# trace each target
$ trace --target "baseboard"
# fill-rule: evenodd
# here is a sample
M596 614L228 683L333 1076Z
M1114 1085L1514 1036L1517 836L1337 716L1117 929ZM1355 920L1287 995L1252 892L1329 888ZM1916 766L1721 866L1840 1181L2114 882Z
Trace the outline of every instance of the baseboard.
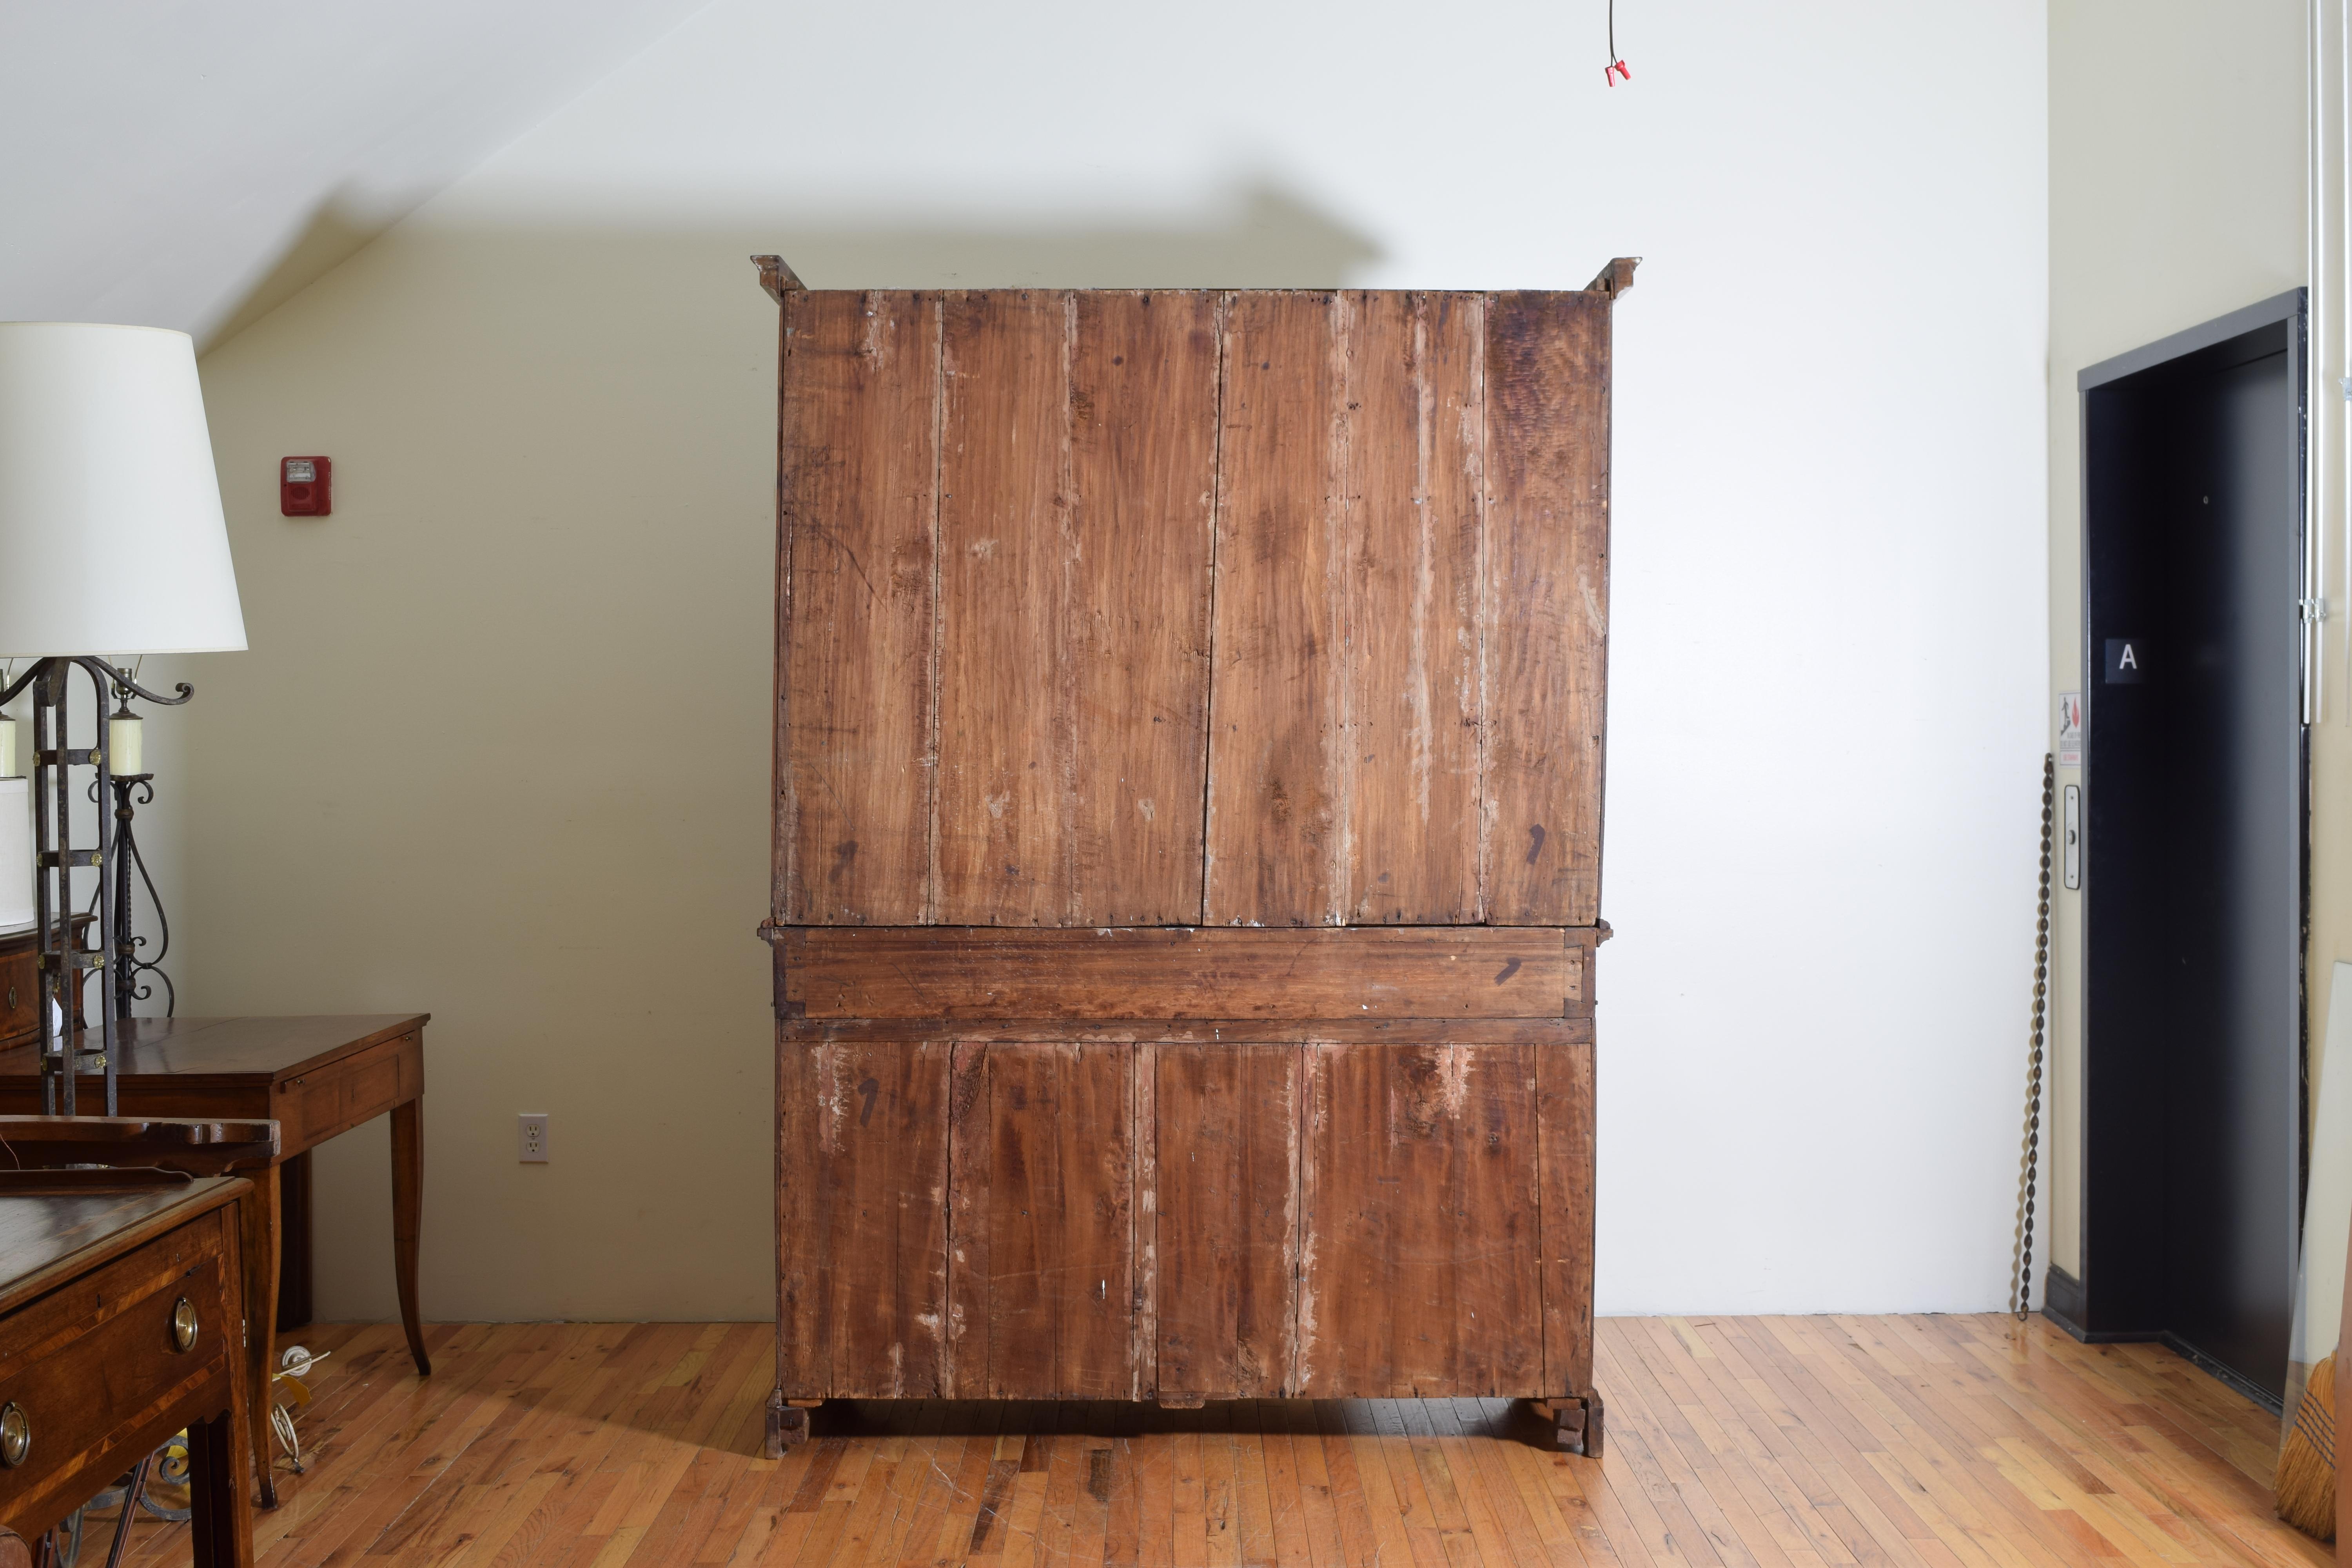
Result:
M2083 1343L2160 1342L2207 1374L2274 1413L2283 1413L2283 1401L2168 1331L2092 1331L2084 1326L2085 1296L2083 1283L2053 1264L2046 1271L2042 1315Z
M2088 1329L2084 1321L2087 1314L2084 1284L2053 1264L2046 1270L2042 1314L2081 1342L2095 1344L2158 1342L2165 1338L2165 1331L2154 1328L2125 1331Z
M2209 1356L2168 1331L2158 1337L2164 1345L2207 1373L2253 1402L2283 1416L2283 1398L2253 1384L2238 1373Z
M2042 1315L2080 1342L2092 1342L2091 1336L2082 1323L2084 1312L2084 1289L2081 1282L2053 1264L2046 1268Z

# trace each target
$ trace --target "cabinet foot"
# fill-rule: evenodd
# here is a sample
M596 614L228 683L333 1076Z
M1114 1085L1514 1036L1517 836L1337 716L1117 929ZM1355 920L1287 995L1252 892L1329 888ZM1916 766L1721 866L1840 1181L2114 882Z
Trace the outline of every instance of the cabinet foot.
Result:
M1603 1455L1604 1409L1602 1398L1595 1392L1549 1402L1549 1412L1556 1422L1558 1446L1563 1450L1598 1460Z
M789 1451L807 1442L810 1427L810 1409L788 1403L780 1390L771 1394L767 1413L765 1456L770 1458L782 1458Z

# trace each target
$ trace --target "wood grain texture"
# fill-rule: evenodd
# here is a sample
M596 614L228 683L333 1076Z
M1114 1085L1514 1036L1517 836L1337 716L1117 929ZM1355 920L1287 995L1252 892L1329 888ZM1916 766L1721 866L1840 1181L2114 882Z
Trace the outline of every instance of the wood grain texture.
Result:
M1161 1395L1260 1398L1295 1388L1297 1297L1300 1055L1297 1047L1162 1047L1155 1052L1157 1203L1152 1220L1158 1283L1154 1391Z
M1597 1373L1610 1391L1611 1444L1599 1462L1540 1449L1537 1417L1507 1401L1298 1401L1223 1404L1181 1413L1133 1405L839 1404L816 1411L816 1439L779 1462L756 1458L770 1368L763 1325L435 1324L433 1379L413 1376L398 1325L319 1325L306 1342L327 1351L304 1421L309 1473L280 1472L286 1504L254 1521L264 1568L412 1562L658 1568L669 1564L1265 1563L1622 1568L1719 1563L1930 1568L2192 1563L2240 1568L2318 1568L2332 1555L2270 1516L2276 1419L2156 1344L2082 1346L2048 1324L1985 1316L1602 1319ZM187 1563L188 1525L141 1520L127 1561L140 1568ZM998 1465L1004 1505L979 1530Z
M779 1376L788 1397L922 1397L947 1390L949 1043L830 1043L784 1046L779 1049Z
M1429 927L1278 931L1165 928L1074 931L939 928L786 931L775 942L786 1005L798 1017L890 1019L1194 1017L1293 1019L1394 1017L1563 1018L1590 1016L1584 994L1590 948L1557 928L1500 929Z
M1537 1096L1538 1226L1542 1316L1542 1387L1549 1393L1569 1394L1592 1389L1592 1341L1596 1196L1596 1050L1591 1042L1537 1048L1530 1055Z
M1481 393L1484 296L1365 291L1350 295L1344 482L1344 657L1337 663L1342 719L1336 760L1345 813L1342 913L1348 923L1471 924L1483 920L1477 846L1481 781Z
M937 918L944 921L1047 926L1198 920L1210 542L1215 442L1217 298L1214 294L1037 291L957 292L947 297L943 331L946 408L941 478L940 850Z
M923 295L786 292L780 448L778 918L801 924L1587 924L1596 918L1607 608L1609 317L1605 294L981 290Z
M1306 1128L1302 1154L1302 1255L1298 1327L1299 1392L1311 1396L1423 1397L1528 1394L1542 1388L1543 1313L1538 1266L1537 1048L1503 1046L1317 1046L1305 1047Z
M917 921L929 917L935 706L934 580L937 512L940 298L933 294L793 291L784 299L780 403L777 795L773 911L779 920L854 923Z
M1065 658L1076 539L1070 514L1070 297L1056 291L950 292L943 304L940 540L940 768L936 918L946 923L1059 925L1072 894L1069 818L1076 781Z
M1485 386L1486 732L1484 783L1486 919L1496 924L1590 924L1598 918L1608 595L1611 327L1606 296L1496 294L1486 310Z
M249 1321L238 1227L253 1189L246 1179L216 1178L145 1183L134 1190L43 1197L14 1193L0 1202L0 1394L24 1418L31 1443L17 1463L0 1469L0 1525L36 1538L174 1432L189 1433L196 1563L226 1568L251 1563L252 1447L244 1394L248 1359L243 1329ZM193 1313L184 1342L174 1331L181 1309Z
M1073 789L1066 923L1079 925L1192 924L1201 921L1212 532L1216 458L1220 296L1210 291L1087 291L1071 295L1070 600L1059 671L1067 684Z
M1133 1398L1134 1231L1132 1223L1135 1049L1122 1045L958 1045L956 1048L950 1276L954 1393L970 1398Z
M1354 1019L1211 1018L1022 1019L1016 1018L910 1019L786 1019L778 1025L779 1040L801 1043L847 1039L872 1043L922 1040L948 1034L977 1043L1073 1043L1213 1045L1223 1043L1591 1045L1597 1032L1591 1017L1538 1018L1364 1017Z
M1333 668L1341 656L1347 296L1303 291L1243 291L1226 303L1219 467L1207 819L1206 921L1213 925L1318 925L1333 922L1341 909L1342 807L1334 760L1342 721Z

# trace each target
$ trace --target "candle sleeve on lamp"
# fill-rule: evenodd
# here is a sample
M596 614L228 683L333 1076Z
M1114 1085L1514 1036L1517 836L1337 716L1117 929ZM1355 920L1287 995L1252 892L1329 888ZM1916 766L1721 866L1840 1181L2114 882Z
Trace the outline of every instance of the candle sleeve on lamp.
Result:
M142 739L143 721L135 716L119 712L110 720L108 738L108 763L112 775L119 777L143 772Z
M0 713L0 777L14 777L18 775L16 762L16 721L4 713Z

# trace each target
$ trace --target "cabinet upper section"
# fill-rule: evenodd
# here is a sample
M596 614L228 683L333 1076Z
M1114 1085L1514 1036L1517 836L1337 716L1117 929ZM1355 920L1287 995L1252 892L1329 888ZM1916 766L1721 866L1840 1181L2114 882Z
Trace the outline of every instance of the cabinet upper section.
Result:
M793 924L1126 925L1591 924L1597 919L1607 609L1610 303L1632 269L1619 262L1587 292L1150 291L779 292L782 314L774 920Z

